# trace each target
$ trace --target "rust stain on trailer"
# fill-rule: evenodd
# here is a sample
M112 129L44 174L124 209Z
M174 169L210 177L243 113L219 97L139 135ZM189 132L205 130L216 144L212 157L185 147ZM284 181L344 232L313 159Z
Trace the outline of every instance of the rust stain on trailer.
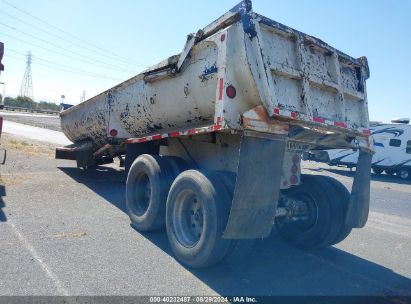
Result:
M289 129L289 123L270 118L264 106L260 105L246 112L242 116L242 120L244 128L261 132L271 133L284 135L288 135Z

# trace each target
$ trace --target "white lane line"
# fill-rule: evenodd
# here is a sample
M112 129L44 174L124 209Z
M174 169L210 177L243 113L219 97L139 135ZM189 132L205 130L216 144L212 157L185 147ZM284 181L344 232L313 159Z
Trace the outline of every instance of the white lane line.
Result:
M35 249L29 242L20 232L13 223L9 220L7 222L12 228L14 232L17 236L20 241L24 246L31 254L34 259L35 260L36 260L42 269L46 274L52 281L59 292L64 296L69 296L69 294L68 290L64 287L62 283L56 275L51 270L47 265L40 257L36 250Z

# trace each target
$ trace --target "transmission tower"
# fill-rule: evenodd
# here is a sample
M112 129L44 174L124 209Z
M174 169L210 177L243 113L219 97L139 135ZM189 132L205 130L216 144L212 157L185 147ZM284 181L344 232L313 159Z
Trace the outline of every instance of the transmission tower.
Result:
M82 95L80 97L80 102L84 102L86 97L86 92L87 91L83 90Z
M32 79L31 68L32 56L31 52L28 52L27 54L26 67L20 90L20 96L24 97L28 97L34 100L33 97L33 88Z

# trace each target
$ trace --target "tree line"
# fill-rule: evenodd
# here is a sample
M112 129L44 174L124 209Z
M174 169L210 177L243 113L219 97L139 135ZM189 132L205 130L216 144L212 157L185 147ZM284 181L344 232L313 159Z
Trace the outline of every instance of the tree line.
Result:
M15 98L9 97L5 97L4 100L4 105L6 106L15 107L19 107L36 110L49 110L58 111L60 110L60 106L54 103L45 101L41 101L37 102L30 99L32 98L19 96Z

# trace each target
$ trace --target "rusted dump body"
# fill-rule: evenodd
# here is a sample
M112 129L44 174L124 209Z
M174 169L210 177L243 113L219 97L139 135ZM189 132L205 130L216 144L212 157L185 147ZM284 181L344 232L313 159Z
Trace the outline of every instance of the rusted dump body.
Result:
M185 47L181 54L172 57L128 80L88 100L61 113L61 123L64 134L73 142L91 141L96 150L108 143L118 143L131 138L139 138L143 141L163 138L205 130L213 131L254 129L255 131L270 132L264 125L282 125L285 120L289 126L298 126L324 132L334 132L354 136L368 136L368 112L365 81L369 76L366 58L355 59L333 48L320 40L252 12L248 1L244 1L227 13L203 29L189 36ZM249 123L248 117L257 111L264 120L257 125ZM234 90L235 96L228 96L228 90Z

